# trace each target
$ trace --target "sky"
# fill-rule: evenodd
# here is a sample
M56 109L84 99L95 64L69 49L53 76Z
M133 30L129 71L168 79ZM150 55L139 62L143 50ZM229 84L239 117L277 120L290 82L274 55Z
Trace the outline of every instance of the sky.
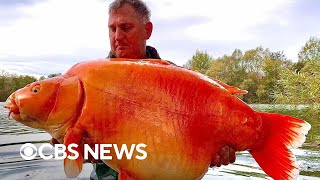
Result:
M310 37L320 37L320 1L316 0L211 0L145 0L151 11L151 20L154 26L153 33L147 44L157 48L162 59L169 60L179 65L185 64L197 50L205 51L215 58L220 57L225 54L229 55L237 48L244 51L260 46L275 51L283 51L288 58L295 62L299 51ZM108 34L108 8L111 0L0 0L0 74L4 72L33 75L37 77L54 73L64 73L74 64L81 61L105 58L110 50Z

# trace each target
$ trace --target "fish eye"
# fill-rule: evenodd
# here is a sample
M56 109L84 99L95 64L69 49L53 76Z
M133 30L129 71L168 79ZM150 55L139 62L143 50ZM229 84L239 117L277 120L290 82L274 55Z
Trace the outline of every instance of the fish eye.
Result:
M34 87L32 87L31 91L34 93L38 93L40 90L40 85L39 84L35 85Z

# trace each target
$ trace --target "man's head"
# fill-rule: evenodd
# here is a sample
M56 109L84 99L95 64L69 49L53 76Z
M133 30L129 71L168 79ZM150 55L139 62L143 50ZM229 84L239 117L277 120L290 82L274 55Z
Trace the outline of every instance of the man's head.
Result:
M145 3L140 0L116 0L110 4L109 11L109 24L108 22L109 30L109 35L111 50L114 55L119 58L146 58L146 42L150 37L152 32L153 26L150 20L150 12L148 8Z

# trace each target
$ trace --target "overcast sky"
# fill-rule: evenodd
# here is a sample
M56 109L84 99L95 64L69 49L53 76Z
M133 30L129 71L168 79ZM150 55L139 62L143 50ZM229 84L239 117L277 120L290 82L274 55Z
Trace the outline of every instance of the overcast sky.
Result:
M154 25L154 30L148 44L157 48L162 58L172 61L179 65L183 65L190 59L197 49L206 51L214 57L218 57L227 54L231 54L236 47L244 51L254 48L260 45L273 51L283 51L290 60L297 61L298 52L308 39L312 36L320 37L320 1L315 0L179 0L146 0L151 10L151 19ZM0 70L21 74L46 75L53 73L63 73L77 62L92 59L105 58L110 48L107 29L108 17L108 6L112 0L0 0Z

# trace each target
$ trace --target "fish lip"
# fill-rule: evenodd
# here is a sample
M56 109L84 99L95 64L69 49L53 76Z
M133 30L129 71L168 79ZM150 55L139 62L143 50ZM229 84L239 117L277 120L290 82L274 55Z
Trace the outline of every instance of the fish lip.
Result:
M10 119L10 115L13 113L14 116L16 116L20 115L19 107L17 105L15 101L12 96L12 94L7 100L5 106L4 104L4 108L9 109L8 118L9 119Z
M23 122L32 122L36 121L36 119L25 115L24 116L23 118L22 115L19 110L19 108L16 104L15 101L13 101L11 100L6 102L6 105L3 106L8 109L9 109L8 118L10 120L11 113L12 115L13 113L12 118L19 122L25 121Z

